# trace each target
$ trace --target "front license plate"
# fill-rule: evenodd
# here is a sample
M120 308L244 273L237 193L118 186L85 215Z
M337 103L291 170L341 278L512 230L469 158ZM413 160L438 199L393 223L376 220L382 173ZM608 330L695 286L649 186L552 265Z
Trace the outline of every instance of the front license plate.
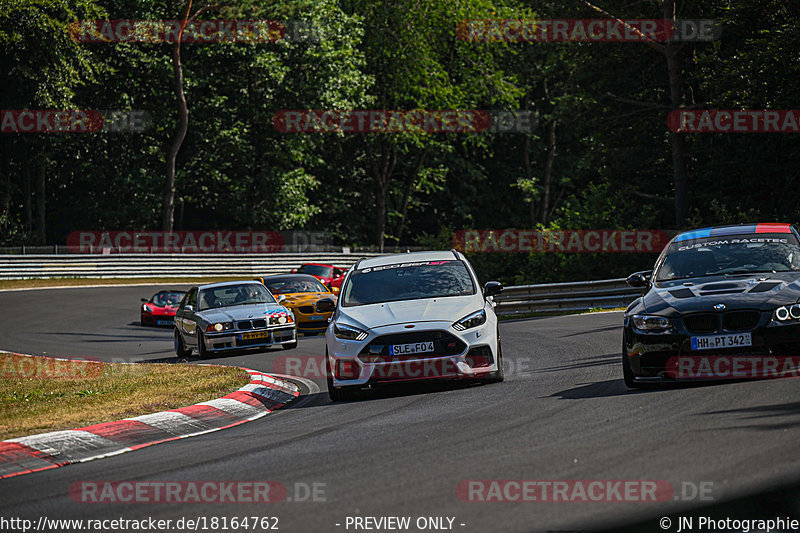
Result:
M316 315L314 315L309 317L310 320L323 320L324 318L324 316Z
M431 340L430 342L413 343L407 344L389 345L389 355L401 355L434 352L434 344Z
M265 338L269 338L269 331L259 331L261 332L256 332L244 333L240 335L240 340L248 340Z
M171 320L157 320L157 325L169 325L173 324L173 321Z
M739 334L731 334L691 337L691 346L692 350L702 350L728 348L745 347L752 346L751 333L743 333Z

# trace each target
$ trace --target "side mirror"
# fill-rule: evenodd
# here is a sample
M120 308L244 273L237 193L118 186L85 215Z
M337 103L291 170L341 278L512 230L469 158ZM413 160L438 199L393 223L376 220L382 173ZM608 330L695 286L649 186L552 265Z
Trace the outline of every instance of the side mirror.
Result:
M488 281L484 286L483 290L483 294L485 298L499 294L503 291L503 286L501 282L495 281Z
M641 272L637 272L632 274L626 279L626 283L630 286L636 288L642 288L647 286L652 275L652 271L643 271Z
M332 287L331 288L331 292L338 295L340 292L340 288L335 286L334 286Z
M184 308L184 310L189 311L193 311L194 309L192 305L191 304L187 304Z
M277 302L280 303L284 302L286 300L286 296L284 295L279 295L277 298Z

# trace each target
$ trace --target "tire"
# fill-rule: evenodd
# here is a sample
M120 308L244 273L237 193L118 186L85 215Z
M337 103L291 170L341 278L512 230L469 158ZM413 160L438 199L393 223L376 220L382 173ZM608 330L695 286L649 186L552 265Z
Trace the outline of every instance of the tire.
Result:
M283 349L287 350L296 348L298 344L298 342L296 339L293 343L287 344L283 344L281 345Z
M197 328L196 332L197 336L197 345L198 357L202 359L208 357L208 352L205 346L203 333L201 329Z
M622 357L623 376L626 387L630 389L638 389L642 388L642 385L634 381L634 376L626 351L626 344L624 335L623 334Z
M498 383L504 381L504 374L503 361L502 350L499 331L499 327L498 326L497 335L497 351L498 371L490 372L487 377L482 380L485 383Z
M178 357L189 357L191 354L191 349L188 349L183 341L182 337L177 328L174 328L174 346L175 352Z

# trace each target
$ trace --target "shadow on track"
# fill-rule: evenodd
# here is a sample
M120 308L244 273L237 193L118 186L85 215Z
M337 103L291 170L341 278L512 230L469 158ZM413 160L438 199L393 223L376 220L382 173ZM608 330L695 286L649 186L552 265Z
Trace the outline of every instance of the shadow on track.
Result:
M557 392L549 396L564 399L580 399L610 397L665 392L672 390L721 385L725 382L678 383L663 383L649 386L638 389L628 389L622 379L615 379L580 385L576 387Z
M791 403L786 403L713 411L701 414L701 416L713 416L726 415L735 416L737 419L747 423L739 425L726 427L721 429L730 429L737 430L741 429L760 430L783 430L792 429L800 426L800 406L800 402L795 402ZM782 417L792 417L796 417L794 419L778 422L771 419Z
M491 384L476 383L464 380L443 380L424 383L388 385L390 384L382 384L371 389L358 391L353 399L334 403L330 401L325 385L321 386L322 390L318 393L311 395L315 400L293 408L300 409L310 407L318 407L322 404L342 405L386 399L415 396L473 388Z
M619 364L619 354L607 354L585 359L577 360L556 366L548 367L527 371L525 372L529 374L546 373L602 366Z

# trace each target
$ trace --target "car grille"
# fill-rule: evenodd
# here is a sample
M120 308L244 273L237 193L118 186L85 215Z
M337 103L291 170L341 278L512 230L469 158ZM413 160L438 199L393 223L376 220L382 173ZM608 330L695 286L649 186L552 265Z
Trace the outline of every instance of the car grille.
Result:
M712 333L718 330L719 325L718 316L713 313L700 313L698 314L690 315L683 317L684 324L687 330L694 333Z
M760 312L753 310L743 310L741 311L734 311L728 312L723 315L723 323L724 329L731 331L745 331L750 330L756 327L760 320Z
M299 312L300 312L304 314L312 314L316 311L315 310L313 305L304 305L298 307Z
M237 321L236 325L237 329L244 330L258 328L262 328L266 327L266 319L256 319L254 320Z
M729 311L721 315L713 313L701 313L685 316L683 319L685 327L689 332L696 333L714 333L720 329L720 317L722 328L728 331L747 331L756 327L760 320L760 312L756 310L737 310L733 311Z
M380 362L395 361L407 359L422 359L457 355L463 352L466 347L465 343L453 335L445 331L422 331L418 332L403 333L380 336L372 340L359 354L363 361ZM390 345L419 343L432 341L434 345L434 352L402 355L390 355Z

